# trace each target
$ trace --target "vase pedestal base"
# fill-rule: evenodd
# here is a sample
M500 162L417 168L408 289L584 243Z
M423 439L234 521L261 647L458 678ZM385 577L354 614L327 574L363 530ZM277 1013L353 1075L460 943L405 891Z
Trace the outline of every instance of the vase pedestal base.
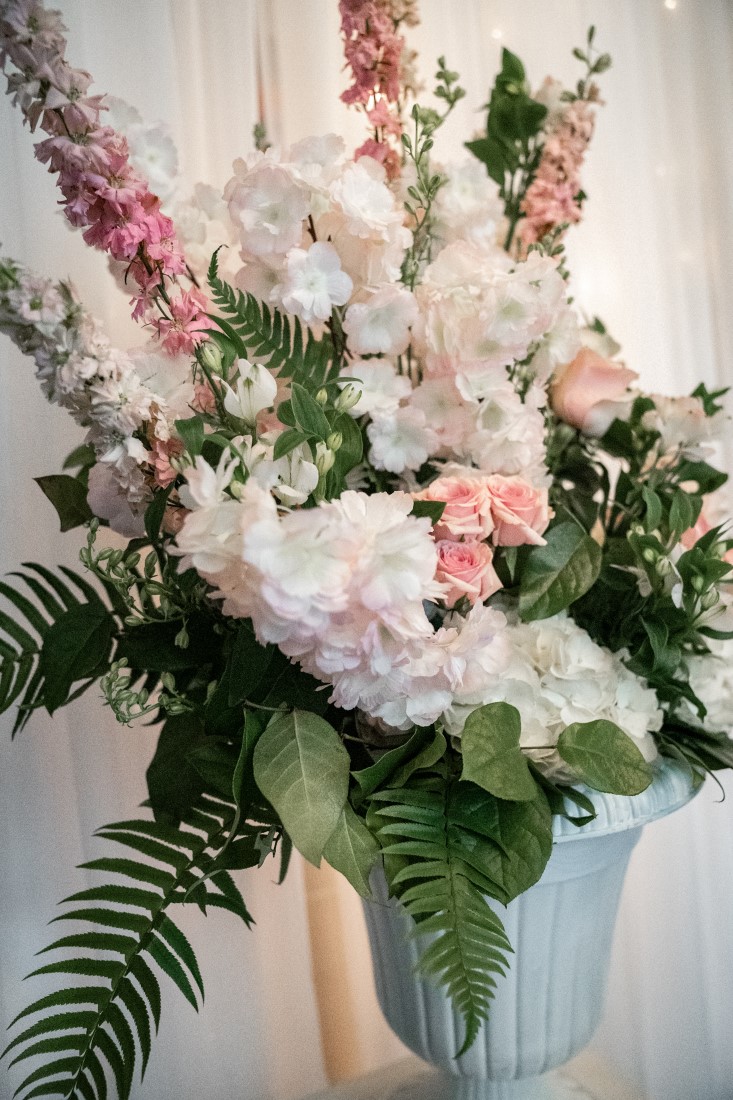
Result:
M414 1078L391 1089L374 1100L598 1100L560 1071L554 1071L535 1078L504 1081L493 1081L449 1076L441 1071L428 1069L424 1072L416 1074Z

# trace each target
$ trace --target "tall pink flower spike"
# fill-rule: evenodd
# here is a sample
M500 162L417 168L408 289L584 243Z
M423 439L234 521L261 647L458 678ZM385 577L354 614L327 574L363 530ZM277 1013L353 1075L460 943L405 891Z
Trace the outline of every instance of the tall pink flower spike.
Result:
M186 272L186 262L171 219L161 212L159 198L150 191L145 180L130 166L126 139L110 127L101 124L104 96L87 96L91 74L71 67L64 58L66 41L59 11L46 10L40 0L0 0L0 63L8 79L8 92L33 131L38 127L49 136L36 144L35 156L57 174L66 217L74 227L86 227L83 236L87 243L128 264L129 273L139 288L132 300L134 318L154 326L167 352L192 354L210 325L205 312L207 299L198 291L180 291L175 278Z

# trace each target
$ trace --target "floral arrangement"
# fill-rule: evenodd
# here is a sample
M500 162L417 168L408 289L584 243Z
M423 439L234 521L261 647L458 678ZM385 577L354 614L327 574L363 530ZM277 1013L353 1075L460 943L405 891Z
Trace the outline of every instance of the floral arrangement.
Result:
M588 36L574 90L549 78L533 92L518 58L506 50L489 100L485 133L468 142L465 163L447 167L432 160L433 137L464 93L442 58L436 76L437 109L406 105L419 89L403 31L418 21L415 0L340 0L350 86L342 98L364 111L371 136L352 156L335 134L273 150L259 130L256 150L237 162L222 194L204 185L178 200L171 140L123 103L88 94L91 77L68 64L62 19L36 0L1 0L0 55L10 93L31 128L44 132L35 154L58 178L65 216L108 261L150 340L132 352L113 348L68 281L56 284L8 258L0 261L0 327L35 363L43 392L88 430L62 471L38 480L65 529L88 528L80 559L89 575L28 564L18 586L0 582L0 709L17 705L16 731L42 706L52 713L95 685L123 724L143 717L158 723L158 742L147 774L151 815L110 825L99 832L126 850L86 865L107 877L68 899L63 918L83 928L52 943L57 959L34 972L64 976L67 985L34 1001L13 1023L21 1027L5 1050L12 1064L35 1058L16 1094L91 1099L107 1095L107 1079L127 1098L138 1062L144 1072L160 1010L157 968L195 1005L202 982L194 953L169 913L180 902L224 908L252 920L230 872L279 858L283 877L293 846L315 865L324 858L365 895L377 862L426 943L420 969L443 984L466 1022L462 1052L475 1040L510 950L500 908L539 880L551 851L553 814L583 825L593 818L592 789L632 796L649 786L659 754L684 762L699 777L733 762L722 682L729 676L731 554L713 442L727 422L716 392L675 398L643 393L604 326L573 308L562 240L583 209L581 171L600 101L596 79L611 63ZM118 549L97 547L100 525L119 534Z

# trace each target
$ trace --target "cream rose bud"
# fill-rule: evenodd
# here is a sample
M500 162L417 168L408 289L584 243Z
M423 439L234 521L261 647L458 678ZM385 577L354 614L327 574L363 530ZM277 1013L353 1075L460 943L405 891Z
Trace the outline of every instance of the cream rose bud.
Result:
M267 368L257 364L250 364L247 360L239 359L237 364L239 376L234 389L227 385L224 400L224 405L227 412L250 425L254 425L258 414L263 410L272 406L277 396L277 381Z
M476 478L444 477L435 480L425 489L413 495L416 500L442 502L446 504L440 520L434 525L434 537L439 540L457 540L463 537L483 539L489 536L492 532L494 524L491 514L491 499L488 493L486 479Z
M555 372L549 391L551 409L560 419L588 435L600 437L607 431L614 419L625 416L633 396L627 392L629 385L638 378L638 374L620 363L604 358L588 347L582 347L573 360Z
M444 599L448 607L454 606L461 598L466 597L471 604L484 601L502 586L493 566L493 552L486 543L475 540L460 542L444 539L437 541L438 561L436 571L436 580L448 586Z
M506 477L494 475L487 479L487 486L491 501L491 513L494 524L492 539L496 546L545 545L543 535L553 514L548 502L548 489L536 488L520 477Z

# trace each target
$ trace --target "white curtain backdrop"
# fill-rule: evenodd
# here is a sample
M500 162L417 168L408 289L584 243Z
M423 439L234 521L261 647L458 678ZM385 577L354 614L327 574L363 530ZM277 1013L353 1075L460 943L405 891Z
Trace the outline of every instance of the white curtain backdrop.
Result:
M521 55L535 84L549 72L571 82L577 71L569 52L596 22L598 45L614 54L614 67L603 78L604 107L586 168L586 220L570 237L574 292L582 308L603 318L648 388L687 393L702 377L711 387L733 383L733 93L733 5L727 0L491 0L421 0L422 25L410 34L429 85L438 53L460 72L468 94L437 151L448 158L483 120L479 112L505 44ZM343 82L336 0L101 0L64 0L71 63L91 70L96 88L126 98L147 116L170 124L189 178L224 185L233 157L248 150L258 111L257 73L262 74L262 106L271 137L280 143L335 128L356 145L361 123L337 101ZM593 1047L654 1100L732 1100L733 1088L733 808L709 783L690 807L647 830L633 858L619 918L605 1018ZM302 867L296 862L285 887L276 889L266 874L244 874L240 882L259 926L249 935L229 915L188 916L184 924L200 956L207 987L207 1004L198 1020L171 989L141 1100L296 1100L325 1085ZM118 727L93 692L51 720L39 713L13 746L4 723L0 780L0 1018L7 1023L35 991L20 981L50 935L45 926L57 901L86 884L73 865L102 850L90 835L101 823L127 816L145 796L143 772L154 746L150 730ZM27 560L75 565L78 535L57 536L52 511L29 479L55 470L81 435L62 412L44 404L30 366L4 338L0 355L0 569L4 572ZM0 105L0 240L3 252L55 277L69 275L119 343L139 341L101 256L91 253L56 213L53 183L33 157L30 136L5 100ZM374 1008L358 902L344 890L338 902L351 929L343 989L361 1026L354 1038L364 1070L401 1054ZM0 1069L0 1100L12 1096L5 1068Z

